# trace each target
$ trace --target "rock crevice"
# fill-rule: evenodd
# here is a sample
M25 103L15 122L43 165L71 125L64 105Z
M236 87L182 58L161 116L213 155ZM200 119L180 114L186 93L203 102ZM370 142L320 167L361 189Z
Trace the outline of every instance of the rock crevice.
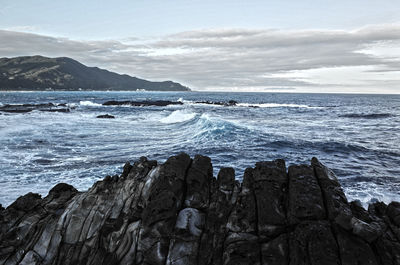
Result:
M162 265L195 264L201 265L214 264L288 264L332 264L341 265L372 264L377 265L400 264L400 203L394 201L388 205L381 202L372 203L367 210L356 202L349 203L334 173L314 157L309 165L294 165L287 168L283 160L256 163L255 167L246 169L242 184L235 180L235 174L233 168L222 168L215 179L210 158L198 155L192 158L183 153L169 158L163 165L143 157L132 165L127 162L120 176L108 176L96 183L86 192L79 192L69 184L57 184L44 199L39 194L29 193L19 198L6 209L0 207L0 264L158 264Z

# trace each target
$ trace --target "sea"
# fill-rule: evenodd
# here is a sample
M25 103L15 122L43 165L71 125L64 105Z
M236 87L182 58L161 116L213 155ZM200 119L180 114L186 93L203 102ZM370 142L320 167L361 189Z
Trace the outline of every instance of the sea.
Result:
M45 196L52 187L60 182L69 183L81 191L85 191L97 181L108 175L120 174L125 161L134 162L142 156L163 162L169 157L184 151L192 156L199 154L209 156L212 160L215 177L220 167L231 167L235 169L237 179L241 180L245 168L254 166L256 162L283 158L288 165L301 163L309 164L312 157L316 157L335 172L349 200L358 200L365 206L377 200L387 202L400 199L400 95L313 94L279 93L159 92L47 92L0 92L0 106L8 104L37 104L41 103L66 104L72 110L67 113L34 111L26 113L0 113L0 203L7 207L18 197L29 192L35 192ZM102 106L108 100L129 101L159 100L180 101L183 105L155 106ZM202 101L227 102L231 100L239 102L236 106L228 106L198 103ZM100 119L95 117L104 114L114 115L116 119Z

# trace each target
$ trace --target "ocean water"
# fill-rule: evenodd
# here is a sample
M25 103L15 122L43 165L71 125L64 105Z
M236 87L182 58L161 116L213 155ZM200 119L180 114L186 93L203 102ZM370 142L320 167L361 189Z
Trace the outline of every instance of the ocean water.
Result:
M64 182L71 184L80 190L86 190L96 181L110 175L121 173L123 164L127 161L134 161L143 156L163 162L168 157L183 151L191 155L202 154L212 157L215 176L220 167L230 166L236 169L236 178L241 179L245 168L253 166L256 161L284 158L288 165L298 163L309 163L313 155L334 171L340 180L347 196L351 200L359 199L364 205L376 199L387 202L400 199L400 95L291 94L287 93L211 93L187 92L0 92L0 105L30 103L66 103L73 109L68 113L34 111L27 113L0 113L0 203L7 206L19 196L29 192L37 192L44 195L57 183ZM180 101L185 104L160 107L104 106L100 105L107 100L163 100ZM195 101L225 101L234 100L239 102L238 106L230 107L195 103ZM116 119L96 119L99 114L113 114Z

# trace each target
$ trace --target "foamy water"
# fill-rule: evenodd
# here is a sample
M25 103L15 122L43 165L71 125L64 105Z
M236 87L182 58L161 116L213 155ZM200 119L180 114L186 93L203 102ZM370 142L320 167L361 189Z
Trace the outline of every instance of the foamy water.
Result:
M160 120L161 123L169 124L172 123L178 123L188 121L196 117L196 113L185 110L176 110L169 114L168 116L161 119Z
M200 154L210 156L213 162L215 176L221 166L232 166L236 171L236 179L242 179L244 168L252 166L258 161L284 158L288 164L309 162L314 155L337 173L349 200L360 199L364 204L377 199L387 202L400 199L400 153L399 149L400 129L400 96L284 94L262 93L200 93L113 92L33 92L29 93L0 93L0 103L5 104L41 103L65 103L72 108L70 113L55 113L35 111L22 114L0 113L0 203L6 206L19 196L32 191L45 195L57 182L67 182L82 190L89 188L96 180L121 172L123 164L128 160L133 161L144 155L162 162L170 156L183 151L191 155ZM102 106L104 102L110 100L164 100L179 101L185 104L162 107ZM197 104L196 101L228 102L230 100L238 101L238 106L228 106ZM100 114L112 114L116 119L96 119Z

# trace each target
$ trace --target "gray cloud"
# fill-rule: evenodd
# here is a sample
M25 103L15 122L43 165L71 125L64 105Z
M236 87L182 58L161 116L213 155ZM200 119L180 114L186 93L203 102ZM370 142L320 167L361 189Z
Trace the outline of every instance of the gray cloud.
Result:
M220 29L183 32L154 39L144 40L133 37L122 41L112 40L93 41L75 40L12 31L0 30L0 56L8 57L39 54L52 57L59 56L71 57L91 66L97 66L111 70L153 80L171 79L197 89L222 88L234 88L303 87L319 86L318 84L307 79L293 77L289 74L296 71L304 72L315 69L341 67L348 67L350 78L352 67L363 66L373 66L374 70L365 71L370 74L370 85L389 84L394 88L400 86L400 80L374 80L373 74L383 73L400 70L400 55L378 56L362 51L375 45L400 41L400 25L382 25L366 27L355 31L307 30L288 31L274 30ZM345 80L339 80L338 86L346 85ZM335 86L330 84L325 87Z

